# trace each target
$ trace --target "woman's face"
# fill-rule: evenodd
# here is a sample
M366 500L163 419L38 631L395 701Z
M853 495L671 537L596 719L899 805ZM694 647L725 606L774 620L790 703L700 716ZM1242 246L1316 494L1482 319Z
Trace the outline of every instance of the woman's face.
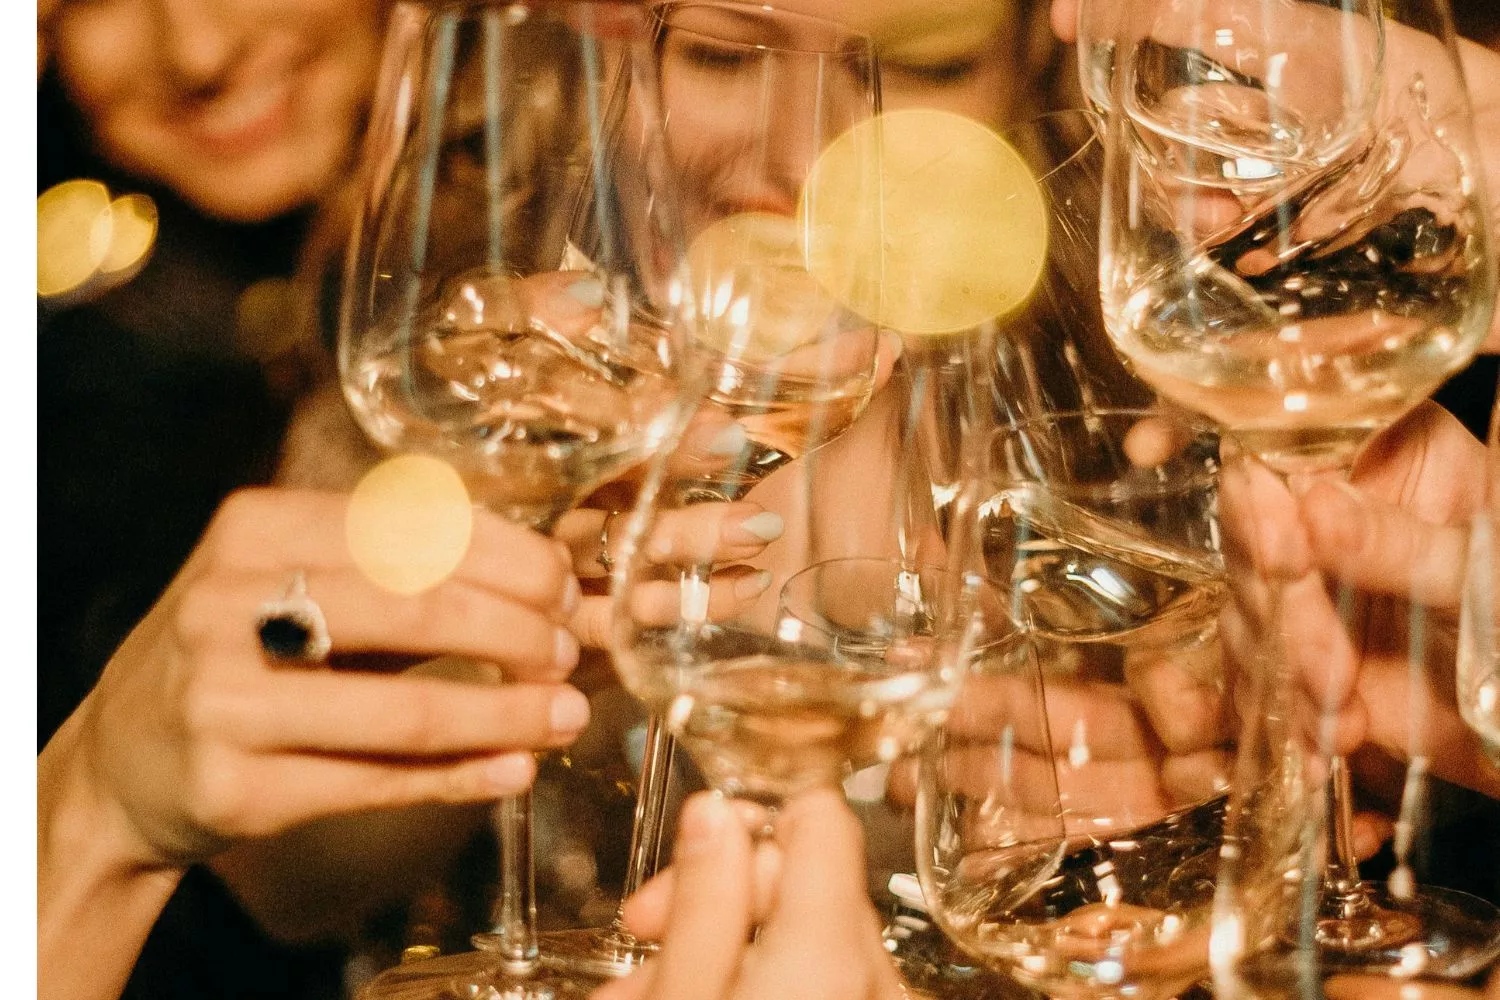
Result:
M103 154L121 168L166 185L207 214L235 221L261 221L321 198L347 164L371 88L381 26L382 0L62 0L49 24L51 46L63 84L88 120Z
M886 110L920 107L948 110L996 126L1010 120L1034 82L1028 78L1035 68L1025 65L1025 25L1014 0L784 0L784 6L839 21L869 36L881 60L882 103Z

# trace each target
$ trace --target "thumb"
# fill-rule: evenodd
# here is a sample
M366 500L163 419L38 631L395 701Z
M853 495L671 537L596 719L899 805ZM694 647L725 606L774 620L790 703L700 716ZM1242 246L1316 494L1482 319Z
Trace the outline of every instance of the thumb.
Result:
M709 792L696 795L684 806L673 863L674 878L671 911L655 969L651 1000L705 1000L727 996L737 976L751 929L753 898L752 845L747 831L723 796Z

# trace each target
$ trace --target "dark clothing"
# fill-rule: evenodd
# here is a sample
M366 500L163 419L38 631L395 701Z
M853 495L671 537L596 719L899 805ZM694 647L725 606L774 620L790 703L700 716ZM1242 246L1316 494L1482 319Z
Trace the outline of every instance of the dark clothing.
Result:
M151 259L132 281L91 301L66 308L38 305L38 736L42 745L87 693L110 655L166 587L228 492L270 479L291 402L277 394L260 362L236 338L236 306L243 291L257 280L290 275L307 225L300 215L253 226L227 225L206 219L168 193L119 174L90 153L81 123L53 81L45 80L38 90L39 190L78 176L104 181L114 195L136 192L151 195L159 212L158 239ZM336 949L290 949L267 940L210 872L190 870L151 934L124 996L133 1000L270 1000L330 1000L342 996L342 954ZM88 942L79 942L79 960L87 962Z

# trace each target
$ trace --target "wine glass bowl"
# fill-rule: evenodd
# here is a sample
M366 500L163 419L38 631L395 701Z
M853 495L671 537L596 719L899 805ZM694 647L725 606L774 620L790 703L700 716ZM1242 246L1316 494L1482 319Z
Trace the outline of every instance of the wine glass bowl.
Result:
M658 11L657 47L667 123L666 137L685 223L696 313L695 337L707 395L698 419L723 434L678 477L674 488L693 500L737 500L776 469L842 434L864 408L875 388L879 340L875 325L844 307L840 292L808 266L818 247L818 232L808 212L807 183L819 156L835 140L879 111L875 58L870 40L832 21L771 5L707 0L664 4ZM867 185L872 196L878 180L871 147L868 169L856 172L853 185ZM875 282L872 261L849 268L848 282Z
M954 674L940 628L960 603L947 595L963 583L946 581L941 572L909 570L893 559L829 559L796 572L783 588L775 614L767 618L752 614L687 633L666 619L653 626L638 614L628 624L631 645L618 666L635 696L660 713L711 785L727 793L772 807L803 790L837 784L854 771L910 753L946 708Z
M1218 419L1264 461L1285 473L1346 467L1369 434L1391 423L1469 359L1488 330L1495 288L1471 117L1462 76L1437 0L1390 6L1281 0L1271 5L1233 0L1169 0L1139 5L1109 24L1116 37L1084 43L1108 52L1109 105L1101 273L1105 317L1115 345L1162 395Z
M415 99L372 135L373 168L346 275L339 355L342 384L355 417L374 442L390 451L424 451L446 459L465 477L476 500L527 524L547 526L596 486L637 463L665 437L680 414L681 306L687 295L678 227L664 193L666 171L646 23L616 3L513 5L477 2L411 15L421 23L403 48L395 30L388 71L415 88ZM539 157L562 151L561 165ZM636 38L619 34L635 22Z
M945 932L968 953L1033 988L1058 997L1171 997L1206 975L1214 877L1223 832L1233 736L1225 711L1217 620L1224 588L1215 521L1219 436L1205 424L1164 410L1061 412L996 430L978 520L988 577L1004 592L995 628L1015 633L969 660L950 715L922 755L917 808L918 866L929 908Z

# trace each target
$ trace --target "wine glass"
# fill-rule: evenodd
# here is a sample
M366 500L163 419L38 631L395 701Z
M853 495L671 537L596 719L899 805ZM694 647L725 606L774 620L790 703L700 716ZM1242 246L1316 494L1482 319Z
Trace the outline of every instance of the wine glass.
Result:
M825 148L879 111L875 59L870 40L832 21L766 4L689 0L659 7L658 52L668 148L686 229L698 316L697 343L708 389L672 476L678 503L737 500L786 463L840 436L859 415L875 391L880 339L875 324L845 307L847 289L809 267L821 244L816 198L807 194L810 174ZM866 141L852 197L876 202L878 150ZM853 264L846 282L877 282L874 258ZM708 567L700 567L684 594L705 597Z
M1489 325L1496 285L1471 115L1444 0L1354 1L1336 7L1310 0L1156 0L1100 13L1109 0L1088 0L1079 27L1113 32L1113 38L1080 38L1092 92L1108 106L1101 252L1101 293L1109 334L1136 372L1165 397L1219 420L1241 446L1284 477L1347 472L1364 442L1413 406L1475 353ZM1332 755L1327 776L1332 818L1315 938L1327 961L1389 968L1404 945L1426 938L1440 951L1446 934L1442 890L1425 886L1407 903L1360 879L1348 829L1349 778L1344 759ZM1355 594L1343 598L1352 637L1364 634Z
M838 784L852 772L911 753L929 728L940 719L951 697L959 637L951 623L962 620L964 582L940 573L914 573L887 559L833 560L808 566L787 580L791 590L772 608L726 613L711 608L711 624L684 628L675 594L680 582L662 578L634 556L616 593L616 665L627 687L652 710L660 713L713 788L765 807L772 819L783 800L811 788ZM820 585L839 573L858 575L863 589ZM636 521L650 520L650 505L638 508Z
M865 322L843 330L831 325L835 317L848 318L805 268L803 234L810 221L798 198L812 156L850 125L873 115L878 100L870 41L832 22L760 3L684 2L654 5L651 20L673 194L686 219L695 334L688 353L695 380L712 394L700 407L673 464L675 498L681 504L737 500L781 463L838 435L869 397L876 357L874 329ZM654 873L659 854L675 741L654 713L646 723L636 813L624 892L626 898ZM546 941L553 956L569 956L569 964L612 971L642 954L617 915L608 948L601 949L588 932L555 932ZM681 572L684 623L703 623L714 566L703 562ZM784 400L762 396L766 384L784 385ZM781 425L806 419L808 431Z
M648 15L634 4L579 0L508 1L402 5L393 11L364 166L364 184L345 274L338 357L343 389L360 427L385 452L420 452L445 460L460 474L474 502L542 532L591 491L642 461L678 432L690 408L682 319L689 297L679 223L673 216ZM582 995L593 978L548 967L538 941L531 860L531 808L528 794L504 800L497 806L501 860L495 932L474 937L478 952L405 966L378 977L362 994L368 998L476 995L486 990L538 1000Z
M1225 817L1232 732L1225 711L1217 626L1224 585L1216 519L1218 435L1203 422L1157 409L1060 411L996 430L979 522L987 576L1005 592L997 610L1015 634L970 659L950 717L922 754L915 815L918 870L929 909L945 933L966 952L1035 989L1056 997L1172 997L1206 975L1214 876Z

